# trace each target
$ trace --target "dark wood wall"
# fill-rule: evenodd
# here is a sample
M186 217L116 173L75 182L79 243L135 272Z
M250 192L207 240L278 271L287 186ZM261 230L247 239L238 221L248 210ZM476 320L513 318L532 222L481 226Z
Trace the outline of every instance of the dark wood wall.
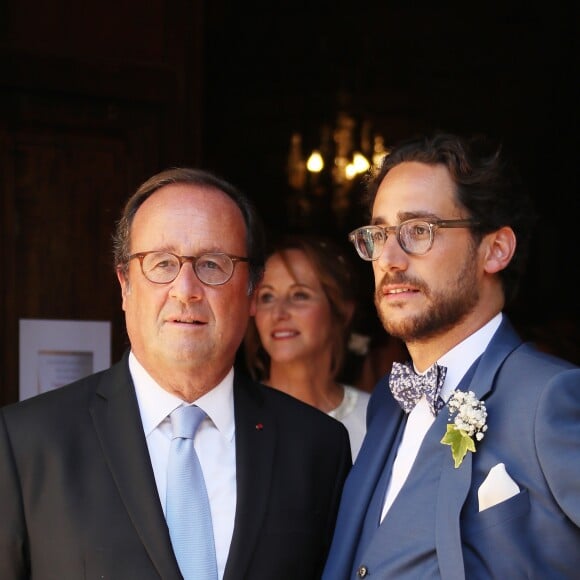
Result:
M202 3L183 0L154 0L147 3L55 0L45 3L17 0L4 5L0 19L0 186L2 202L0 264L2 292L0 306L0 404L18 399L18 319L25 318L108 320L113 322L113 357L118 356L126 344L118 284L113 273L110 236L124 200L145 178L168 165L200 163L201 133L190 128L200 126L202 85Z
M529 326L565 319L573 325L548 331L551 339L577 342L578 303L572 279L577 268L579 189L578 185L577 56L578 26L572 3L520 7L508 2L422 4L384 1L261 3L232 0L70 1L7 0L0 7L0 290L0 404L18 399L18 320L23 317L113 321L113 360L119 356L126 344L119 292L112 268L110 235L124 200L146 178L161 169L177 164L200 165L217 171L241 187L254 199L272 232L288 228L286 162L291 132L302 131L308 144L315 144L321 123L335 120L339 95L347 95L351 112L371 119L389 142L429 129L487 133L503 141L536 197L543 218L518 314Z
M289 222L284 202L288 194L285 167L292 131L301 131L311 148L316 142L321 124L336 119L341 92L349 96L349 111L372 120L389 144L414 133L438 129L468 133L483 133L502 143L535 199L541 218L536 231L532 257L519 299L510 312L526 335L580 363L580 307L572 277L578 269L576 216L580 215L578 88L580 22L573 2L526 3L492 0L485 2L395 2L390 0L297 2L265 5L253 13L245 2L228 1L229 10L210 9L213 22L219 25L206 37L206 117L211 119L203 140L204 159L257 196L272 232L283 231ZM362 220L353 205L352 220ZM344 240L348 227L339 232Z

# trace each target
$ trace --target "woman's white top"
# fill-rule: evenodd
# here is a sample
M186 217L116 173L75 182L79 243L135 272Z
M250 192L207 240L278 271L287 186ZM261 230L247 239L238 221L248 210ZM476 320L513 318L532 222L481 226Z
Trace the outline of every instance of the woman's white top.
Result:
M343 400L339 406L327 414L343 423L349 433L353 463L359 451L366 433L366 412L370 394L367 392L348 385L342 385L344 392Z

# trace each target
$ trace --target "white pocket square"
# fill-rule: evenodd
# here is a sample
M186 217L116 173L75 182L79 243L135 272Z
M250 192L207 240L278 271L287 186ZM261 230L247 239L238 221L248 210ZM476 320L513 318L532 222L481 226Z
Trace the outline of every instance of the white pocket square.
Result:
M482 511L498 504L521 492L518 486L507 473L504 463L499 463L490 470L486 478L480 487L478 491L479 511Z

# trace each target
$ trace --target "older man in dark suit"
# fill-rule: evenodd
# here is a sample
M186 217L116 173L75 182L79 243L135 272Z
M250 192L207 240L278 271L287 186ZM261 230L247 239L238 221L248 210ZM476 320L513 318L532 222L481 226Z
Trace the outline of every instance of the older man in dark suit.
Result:
M182 168L166 171L147 180L128 201L115 236L115 260L131 347L121 361L108 370L56 390L0 410L0 579L96 579L129 580L202 578L191 558L204 543L212 572L203 578L227 579L319 579L332 534L343 481L351 464L348 434L342 425L316 409L250 380L233 367L252 307L252 296L263 270L263 243L259 221L247 199L230 184L207 172ZM193 511L184 524L175 524L188 501L169 509L170 500L175 502L172 438L192 438L176 434L172 415L194 406L202 418L184 464L201 464L204 501L210 503L206 520ZM189 543L183 538L201 520L209 524L202 537Z

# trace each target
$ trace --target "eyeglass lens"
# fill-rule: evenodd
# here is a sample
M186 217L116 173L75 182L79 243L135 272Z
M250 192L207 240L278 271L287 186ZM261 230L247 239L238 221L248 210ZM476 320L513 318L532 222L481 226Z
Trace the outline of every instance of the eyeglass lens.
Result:
M432 242L432 233L430 224L426 221L414 221L404 222L398 226L385 227L375 226L371 226L360 228L353 233L352 240L360 256L366 260L376 260L381 254L388 235L395 234L402 249L409 253L416 254L421 254L425 253L430 249Z
M210 285L218 285L223 284L231 278L235 264L227 254L210 253L195 257L186 258L163 252L153 252L143 256L142 265L143 273L148 280L155 283L170 283L179 275L183 262L188 261L192 262L195 273L201 282Z

